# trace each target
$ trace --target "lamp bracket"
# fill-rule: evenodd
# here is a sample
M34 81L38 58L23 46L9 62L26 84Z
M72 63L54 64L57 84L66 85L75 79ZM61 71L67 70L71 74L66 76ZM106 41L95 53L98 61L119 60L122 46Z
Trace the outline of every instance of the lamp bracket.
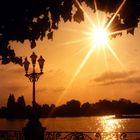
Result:
M37 82L39 78L43 73L43 72L38 73L34 72L35 73L25 74L25 76L29 78L30 82Z

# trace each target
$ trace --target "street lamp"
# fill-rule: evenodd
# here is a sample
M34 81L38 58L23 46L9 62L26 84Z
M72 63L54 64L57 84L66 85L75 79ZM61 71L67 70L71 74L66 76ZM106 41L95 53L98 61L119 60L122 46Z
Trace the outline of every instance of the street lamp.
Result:
M33 68L33 69L32 73L28 73L30 63L27 59L27 57L26 57L24 62L23 63L26 75L25 73L25 76L29 78L29 79L33 84L33 94L32 105L34 109L35 106L35 102L36 104L35 99L35 82L37 82L39 78L43 73L43 69L44 63L45 61L43 57L41 55L40 58L38 60L39 65L40 69L40 71L38 74L35 70L35 68L37 57L37 55L33 52L31 56L30 57L32 62Z

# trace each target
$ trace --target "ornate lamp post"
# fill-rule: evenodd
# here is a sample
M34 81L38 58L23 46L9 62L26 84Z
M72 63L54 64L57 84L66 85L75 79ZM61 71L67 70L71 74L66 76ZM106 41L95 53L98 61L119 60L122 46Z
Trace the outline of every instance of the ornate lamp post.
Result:
M38 60L39 65L40 69L40 71L38 74L35 70L36 63L37 57L37 55L33 52L31 56L30 56L32 63L33 69L32 73L28 73L30 63L27 59L27 57L26 57L24 62L23 63L26 74L24 75L29 78L29 79L33 84L33 98L32 96L33 100L32 98L32 105L34 109L35 106L35 102L36 104L35 97L35 82L37 82L39 78L43 73L43 68L45 60L44 60L42 56L40 56L40 58Z
M42 126L42 125L40 121L39 122L39 117L36 111L35 104L36 104L35 97L35 84L38 80L39 78L43 73L43 68L45 60L44 60L42 56L41 55L39 59L38 60L39 65L40 69L40 72L36 72L35 69L37 57L37 55L33 52L31 56L30 56L32 63L33 69L31 73L28 73L30 63L27 59L26 57L25 60L23 63L25 71L25 76L29 78L29 79L33 84L33 96L32 103L33 109L32 116L29 117L29 119L28 123L27 123L25 128L23 128L24 139L27 140L44 140L45 129L47 128L43 127Z

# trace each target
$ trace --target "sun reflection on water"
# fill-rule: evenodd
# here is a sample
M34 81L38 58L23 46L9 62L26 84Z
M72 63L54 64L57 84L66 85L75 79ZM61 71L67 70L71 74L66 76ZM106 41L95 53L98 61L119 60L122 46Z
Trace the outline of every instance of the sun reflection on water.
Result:
M101 117L99 123L100 121L100 126L98 131L103 132L104 132L103 139L104 140L116 140L117 138L118 133L113 133L116 132L120 132L120 130L124 129L124 127L122 121L123 120L117 119L113 119L114 116L103 116L105 117Z

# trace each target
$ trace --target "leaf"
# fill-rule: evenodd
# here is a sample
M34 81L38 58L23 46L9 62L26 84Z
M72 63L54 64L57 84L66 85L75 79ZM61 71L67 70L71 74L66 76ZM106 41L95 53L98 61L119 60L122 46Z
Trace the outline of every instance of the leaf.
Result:
M53 39L53 32L49 32L47 35L48 39Z
M31 40L31 48L33 48L37 45L36 44L35 40Z
M74 17L73 15L74 21L75 21L79 23L82 21L84 21L84 16L82 10L78 9L74 15Z
M133 35L134 35L134 28L131 28L127 30L127 34L129 34L129 33Z

